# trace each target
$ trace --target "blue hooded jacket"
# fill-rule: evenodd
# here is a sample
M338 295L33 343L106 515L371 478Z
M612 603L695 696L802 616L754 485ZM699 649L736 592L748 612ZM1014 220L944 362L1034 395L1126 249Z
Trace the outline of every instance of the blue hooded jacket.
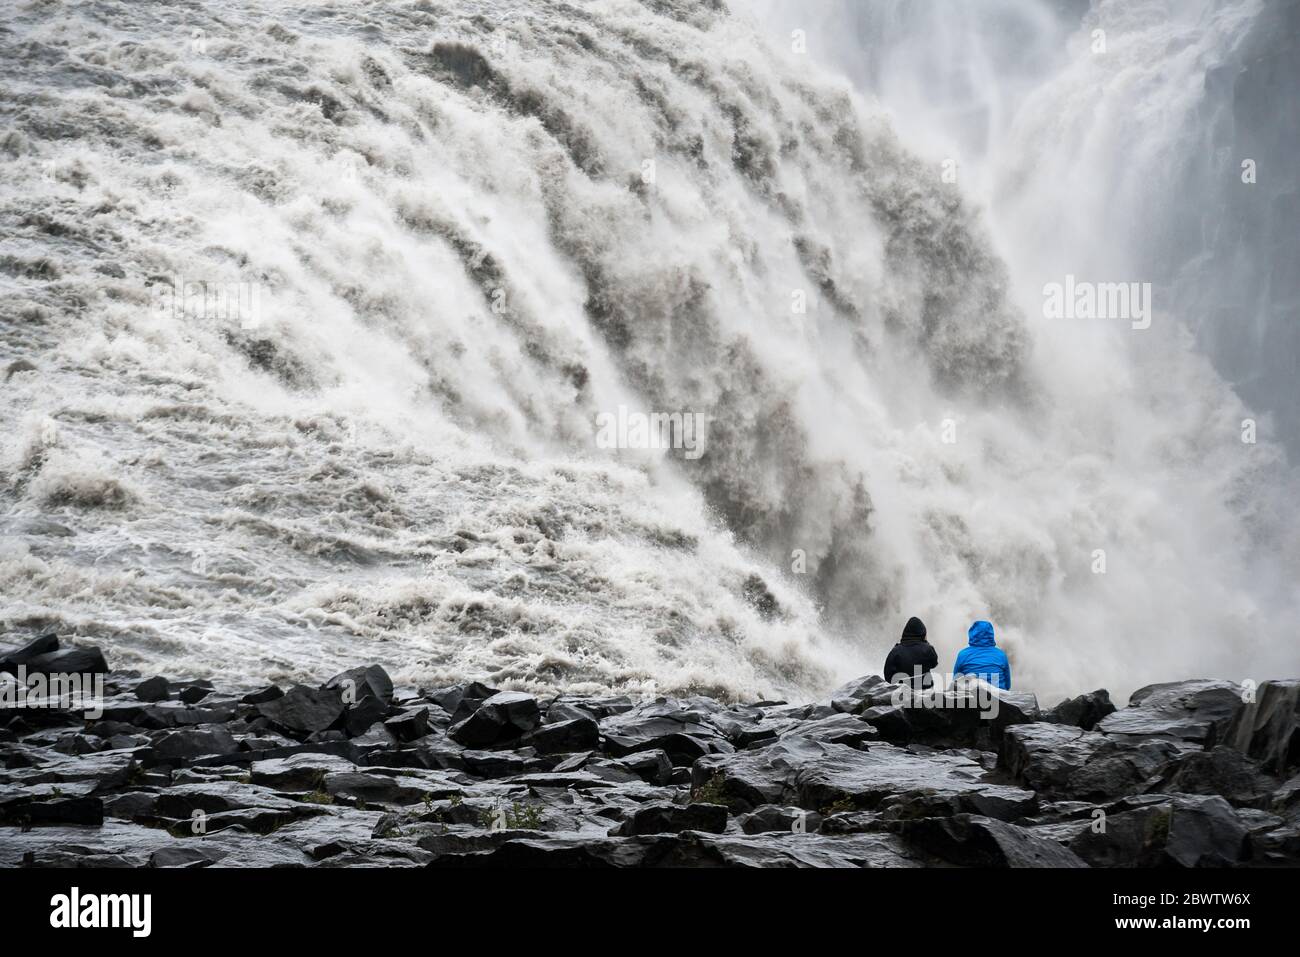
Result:
M1005 653L995 645L993 626L988 621L981 620L973 622L968 632L969 646L958 654L954 668L954 675L968 674L976 676L1003 690L1011 690L1011 672L1008 659Z

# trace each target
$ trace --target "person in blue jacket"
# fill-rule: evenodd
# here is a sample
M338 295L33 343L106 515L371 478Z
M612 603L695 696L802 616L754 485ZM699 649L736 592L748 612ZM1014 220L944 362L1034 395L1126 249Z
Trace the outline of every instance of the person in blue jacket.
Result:
M971 625L968 632L969 646L958 653L954 669L954 676L965 675L975 676L1002 690L1011 690L1011 671L1007 655L995 645L993 626L988 621L978 620Z

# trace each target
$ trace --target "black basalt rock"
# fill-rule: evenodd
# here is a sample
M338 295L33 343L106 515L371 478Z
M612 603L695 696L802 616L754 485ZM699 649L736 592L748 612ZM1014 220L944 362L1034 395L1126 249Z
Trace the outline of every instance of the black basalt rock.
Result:
M1117 710L1106 690L1098 690L1066 700L1042 714L1041 720L1050 723L1067 725L1087 730L1093 730L1099 722Z
M293 736L302 737L331 727L343 714L345 706L338 690L313 688L305 685L296 685L283 696L257 705L258 712L277 726Z
M1224 736L1234 719L1244 706L1243 688L1233 682L1203 679L1147 686L1134 693L1127 708L1114 712L1097 723L1095 729L1109 735L1126 735L1132 737L1159 737L1184 741L1203 747L1212 747Z
M87 675L104 674L110 671L101 649L91 646L63 648L42 654L35 655L21 663L25 665L27 674L60 675Z
M16 673L17 666L26 664L35 658L58 651L60 647L58 636L52 634L45 634L30 641L22 647L0 655L0 671Z
M1300 680L1265 681L1256 689L1251 699L1234 718L1224 735L1225 742L1250 757L1259 760L1265 769L1277 775L1284 775L1300 767Z
M1002 821L967 814L948 817L925 817L896 822L892 827L909 845L946 863L967 867L996 868L1082 868L1088 866L1077 854L1054 840L1038 836L1030 831Z
M537 700L532 696L516 692L500 692L486 699L466 717L449 728L448 737L468 748L482 748L513 740L536 728L540 722L541 714Z
M167 700L170 695L170 684L166 678L159 676L144 680L134 690L135 697L141 701L150 703Z
M540 754L570 753L595 749L600 742L600 729L596 721L589 717L577 717L572 719L541 725L526 736L523 743L532 747Z
M387 705L393 701L394 688L392 680L380 665L371 665L351 669L333 677L323 686L326 690L337 691L344 704L353 704L361 701L368 697L373 697Z
M603 867L1194 867L1293 866L1300 861L1300 776L1294 769L1296 682L1266 682L1253 700L1229 682L1183 682L1144 689L1124 711L1107 714L1108 695L1093 691L1040 714L1034 695L1000 693L995 710L966 707L983 689L957 688L936 707L873 676L843 685L830 704L724 703L701 694L643 700L570 694L546 702L472 682L433 691L393 688L381 666L352 668L321 686L268 687L240 698L210 681L108 673L101 717L48 708L0 716L0 866L377 866L493 867L517 865ZM54 639L39 639L0 658L28 662L63 652Z
M728 808L722 805L701 803L681 805L663 802L644 804L631 813L622 824L610 831L611 836L629 836L690 831L721 833L727 828Z

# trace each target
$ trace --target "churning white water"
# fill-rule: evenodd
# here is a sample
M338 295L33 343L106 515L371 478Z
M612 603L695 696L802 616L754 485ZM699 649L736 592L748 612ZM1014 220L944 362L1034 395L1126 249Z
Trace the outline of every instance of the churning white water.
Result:
M836 76L850 58L809 21L810 53L791 52L774 26L787 11L683 0L362 2L7 0L0 38L0 327L9 374L0 393L4 435L0 619L14 636L52 628L103 644L118 666L247 682L321 675L355 662L382 661L399 680L428 684L475 677L518 688L663 692L696 689L736 697L812 694L880 666L907 615L924 617L944 660L956 654L972 617L993 620L1022 687L1052 693L1205 674L1262 678L1297 671L1294 481L1263 414L1238 398L1161 292L1172 286L1126 258L1109 202L1145 196L1140 183L1119 182L1104 129L1080 126L1089 84L1109 82L1056 12L1044 12L1018 72L991 65L969 89L1004 98L942 140L943 115L923 112L927 40L978 49L979 25L892 17L876 78ZM1091 281L1155 281L1153 324L1043 319L1041 287L1071 272ZM708 416L703 455L618 449L596 441L597 417L622 409ZM1242 2L1215 20L1210 53L1250 26L1256 7ZM1155 77L1128 78L1133 109L1159 109ZM962 147L972 168L945 183L938 152ZM1085 146L1105 168L1073 177ZM1261 419L1259 442L1242 443L1241 421ZM1073 200L1103 203L1092 224ZM1119 130L1147 144L1140 121Z

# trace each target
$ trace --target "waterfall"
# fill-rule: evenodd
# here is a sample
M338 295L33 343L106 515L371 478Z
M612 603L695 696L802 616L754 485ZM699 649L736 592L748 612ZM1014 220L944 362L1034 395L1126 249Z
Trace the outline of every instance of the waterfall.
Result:
M1137 201L1174 202L1134 180L1094 129L1045 142L1065 96L1082 96L1098 65L1062 66L1043 50L1074 50L1087 35L1044 7L1025 19L1026 58L1003 84L1004 48L937 79L917 50L926 35L955 51L973 12L932 31L893 4L875 80L786 46L777 12L686 0L269 3L201 0L181 6L86 0L16 4L0 37L0 155L4 161L0 328L11 373L4 387L2 616L6 629L71 631L109 646L121 666L264 682L379 660L400 680L430 685L474 676L519 689L766 697L816 693L851 675L876 671L908 615L924 617L943 657L956 653L971 618L992 619L1024 685L1046 694L1105 684L1121 694L1150 680L1295 667L1295 652L1275 627L1296 618L1297 543L1283 439L1242 443L1240 423L1256 414L1189 333L1169 276L1125 250L1122 227ZM1085 280L1153 282L1152 326L1043 318L1042 286L1072 270ZM700 449L607 447L596 421L629 412L704 419ZM1212 68L1262 13L1244 1L1199 15L1183 79ZM911 110L932 80L952 89L950 142ZM1144 45L1112 27L1112 44L1138 62L1183 40ZM952 182L942 160L958 147L973 151ZM1093 223L1070 203L1102 202Z

